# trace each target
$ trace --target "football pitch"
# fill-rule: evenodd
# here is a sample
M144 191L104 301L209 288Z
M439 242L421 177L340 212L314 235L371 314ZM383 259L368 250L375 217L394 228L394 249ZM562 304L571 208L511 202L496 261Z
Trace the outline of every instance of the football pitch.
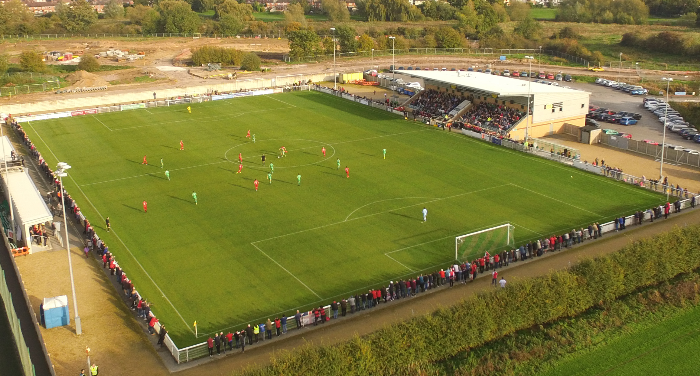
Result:
M48 120L22 124L50 167L61 161L73 165L64 184L142 295L152 302L152 308L180 348L203 341L210 333L227 330L328 303L388 282L446 266L455 258L455 236L507 223L515 226L515 244L589 225L661 203L661 195L542 159L413 122L386 112L318 92L297 92L191 104L191 115L183 105ZM103 221L109 215L113 231L107 234ZM273 183L268 182L269 163L274 163ZM288 150L287 157L278 158L281 146ZM195 338L192 324L197 320L199 338ZM422 208L428 208L427 222L423 223ZM239 154L244 161L239 175ZM256 142L245 136L249 129ZM145 214L142 201L149 203ZM197 192L197 206L191 193Z

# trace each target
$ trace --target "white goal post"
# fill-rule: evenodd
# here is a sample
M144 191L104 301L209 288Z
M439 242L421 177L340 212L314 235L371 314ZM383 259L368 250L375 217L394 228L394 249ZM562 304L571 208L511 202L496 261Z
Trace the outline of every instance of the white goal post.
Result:
M455 237L455 260L462 261L484 256L487 252L492 255L505 250L509 250L514 248L514 226L509 223Z

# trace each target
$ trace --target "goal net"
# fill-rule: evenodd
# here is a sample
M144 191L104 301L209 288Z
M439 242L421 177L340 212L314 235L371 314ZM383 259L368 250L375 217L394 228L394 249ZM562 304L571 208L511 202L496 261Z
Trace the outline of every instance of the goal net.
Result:
M455 259L461 261L473 260L473 259L484 256L487 252L492 255L499 253L505 250L510 250L514 248L514 226L509 223L459 236L455 237Z

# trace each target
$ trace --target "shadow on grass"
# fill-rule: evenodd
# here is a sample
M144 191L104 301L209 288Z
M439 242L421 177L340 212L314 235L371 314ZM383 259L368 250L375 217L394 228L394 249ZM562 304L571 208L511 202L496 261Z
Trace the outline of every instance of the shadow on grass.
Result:
M304 95L298 97L310 101L315 102L324 106L337 110L343 111L370 120L394 120L398 117L392 113L378 110L368 110L374 108L368 106L346 100L332 95L320 93L313 93L313 95Z
M121 204L124 206L131 209L136 211L141 212L141 209L125 204Z
M194 201L192 200L186 199L179 197L171 195L167 195L170 197L174 199L176 199L187 203L191 203L194 204Z
M336 177L344 178L346 177L343 170L339 170L335 173L325 171L321 171L322 173ZM327 167L330 168L332 171L332 168L331 167Z
M162 147L170 149L179 150L179 146L162 145L160 146Z

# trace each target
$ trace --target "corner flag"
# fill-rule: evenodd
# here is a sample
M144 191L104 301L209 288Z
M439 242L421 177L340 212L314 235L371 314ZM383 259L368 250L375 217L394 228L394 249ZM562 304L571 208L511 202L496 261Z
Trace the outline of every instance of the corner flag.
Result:
M197 337L197 323L195 320L193 325L195 329L195 337Z

